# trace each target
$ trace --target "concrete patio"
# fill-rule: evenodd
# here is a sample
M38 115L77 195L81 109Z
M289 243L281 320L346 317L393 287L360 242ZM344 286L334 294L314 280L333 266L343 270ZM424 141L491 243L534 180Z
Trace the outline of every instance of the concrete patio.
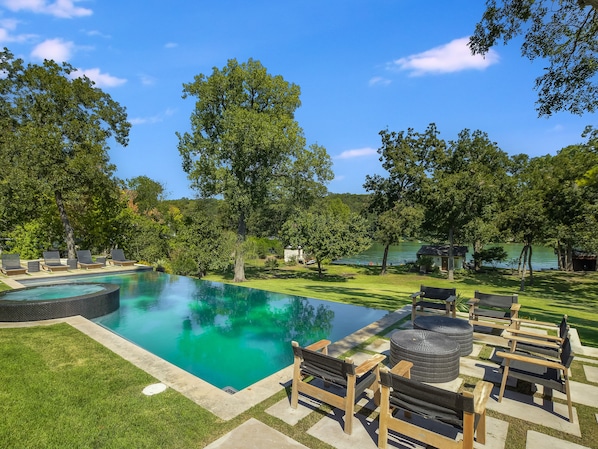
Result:
M454 391L459 390L465 376L489 381L495 384L486 408L501 415L519 419L555 430L559 435L582 436L576 411L575 422L571 424L567 419L567 408L565 403L545 401L537 396L528 396L508 389L501 403L497 401L501 375L498 371L497 359L492 355L489 361L478 360L478 355L484 345L504 347L507 341L500 336L476 332L474 350L469 356L461 358L460 377L454 381L436 385ZM377 410L372 398L368 397L361 400L357 405L363 408L356 414L353 435L343 433L344 417L340 410L334 409L328 413L308 430L308 434L338 449L369 448L373 449L377 447L378 429ZM598 406L598 349L583 347L574 328L572 341L577 358L585 361L584 370L589 384L573 380L571 384L573 403L594 407ZM230 449L238 447L237 442L242 441L244 447L268 447L279 432L250 420L227 435L211 444L208 448ZM323 414L320 402L300 396L299 408L292 410L288 396L265 411L293 427L313 412ZM598 447L598 442L585 446L530 429L527 433L525 445L526 449L578 449ZM487 417L487 438L485 446L475 443L477 449L505 449L509 423L497 417ZM390 349L389 334L375 340L361 352L351 356L357 364L371 356L372 352L388 355ZM392 433L388 446L403 449L426 449L422 445ZM279 448L306 447L294 441L284 442L277 439ZM410 313L410 307L394 313L402 318ZM334 347L332 353L344 352L344 348ZM555 398L564 399L564 395L555 392ZM403 328L412 328L408 320Z

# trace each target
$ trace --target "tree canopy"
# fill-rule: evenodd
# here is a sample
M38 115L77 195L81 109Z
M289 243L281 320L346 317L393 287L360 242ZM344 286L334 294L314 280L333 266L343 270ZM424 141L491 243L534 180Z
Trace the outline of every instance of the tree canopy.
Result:
M205 197L222 196L236 219L237 245L235 255L235 281L245 281L243 247L247 232L247 222L272 200L283 196L303 199L321 195L326 191L321 186L332 178L330 158L322 147L315 145L307 149L303 132L294 118L294 112L300 105L300 87L286 81L280 76L270 75L260 62L252 59L240 64L232 58L223 69L214 68L210 77L200 73L191 83L184 84L184 98L191 96L198 98L191 119L191 131L180 134L178 148L183 160L183 167L196 189ZM310 195L303 196L302 192L310 191Z
M114 168L108 161L108 140L112 137L121 145L127 145L130 125L127 121L125 110L106 93L94 86L92 81L85 77L76 77L74 68L64 62L61 66L53 61L44 61L43 65L25 64L21 59L17 59L5 48L0 54L0 94L3 100L0 106L0 163L11 170L2 170L0 177L4 199L2 208L21 218L36 218L28 213L36 209L33 201L13 201L21 196L41 198L45 206L48 198L52 198L63 226L69 257L75 258L75 237L68 211L83 201L92 201L106 185L116 189L112 176Z
M314 258L317 264L319 276L322 277L322 264L326 261L332 261L350 255L358 254L366 250L371 244L371 240L368 235L367 222L364 218L350 211L349 207L343 204L340 200L330 202L324 206L288 220L282 227L281 236L284 242L295 247L301 246L306 254Z
M598 105L598 87L595 82L598 71L598 17L597 12L598 2L594 0L561 0L557 1L541 0L486 0L486 9L471 38L469 44L473 54L484 54L501 40L505 43L518 36L523 35L522 55L532 60L539 59L548 61L543 74L536 79L535 88L538 92L537 110L540 116L549 116L556 112L563 110L580 115L586 112L594 112Z

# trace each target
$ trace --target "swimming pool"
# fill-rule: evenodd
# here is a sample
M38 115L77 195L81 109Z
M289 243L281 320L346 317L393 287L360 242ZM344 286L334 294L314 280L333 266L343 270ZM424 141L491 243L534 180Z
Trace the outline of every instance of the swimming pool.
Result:
M154 272L147 272L101 276L83 276L75 278L77 282L97 282L117 284L120 288L120 309L110 314L93 320L147 350L219 388L231 387L236 390L240 390L293 363L290 340L297 340L302 346L324 338L337 341L386 315L387 311L274 293L243 287ZM71 276L67 282L75 281Z

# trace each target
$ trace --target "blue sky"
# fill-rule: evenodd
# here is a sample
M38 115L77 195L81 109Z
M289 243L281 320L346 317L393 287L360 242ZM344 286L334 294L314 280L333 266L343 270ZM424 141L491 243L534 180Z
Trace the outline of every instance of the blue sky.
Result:
M596 118L589 114L582 117L561 113L548 118L538 118L535 110L536 92L533 88L535 78L540 75L544 62L522 59L519 39L495 48L484 58L470 56L466 43L484 9L484 1L358 0L249 1L245 0L192 1L0 0L0 44L27 62L42 63L44 58L70 62L127 109L132 128L128 147L112 145L110 159L117 167L117 176L126 180L143 174L165 185L167 198L195 197L182 167L175 133L188 131L194 99L182 100L182 85L201 73L209 75L214 67L223 68L232 57L242 63L250 58L259 60L270 72L300 86L302 106L295 115L309 143L324 145L332 159L335 178L327 187L333 193L362 193L366 174L384 174L376 151L380 144L379 131L423 130L433 121L445 140L455 139L461 129L482 130L508 154L524 153L534 156L553 154L565 146L582 142L581 131Z

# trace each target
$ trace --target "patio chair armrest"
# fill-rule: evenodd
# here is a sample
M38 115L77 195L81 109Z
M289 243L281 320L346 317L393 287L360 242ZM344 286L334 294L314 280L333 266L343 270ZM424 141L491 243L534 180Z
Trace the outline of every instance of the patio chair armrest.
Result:
M410 297L413 301L414 300L419 296L422 296L423 294L423 292L419 291L417 292L416 292L410 295Z
M548 335L540 334L530 331L510 328L505 331L511 336L505 336L508 340L519 338L523 338L528 339L531 341L536 340L537 343L543 344L543 341L549 342L553 342L562 343L563 338L555 335Z
M485 381L479 381L476 385L473 392L474 400L474 409L475 413L480 415L485 412L486 404L490 396L492 390L494 386L492 383Z
M556 349L560 348L562 340L558 341L552 341L526 337L516 336L509 337L504 337L511 341L518 343L530 344L535 345L540 345L547 348L552 348Z
M373 369L380 363L385 360L386 356L382 354L378 354L373 356L356 367L355 371L355 375L359 377L369 372Z
M403 377L410 378L410 371L413 366L413 362L412 362L405 360L401 360L391 369L391 373L398 375Z
M517 303L512 303L510 307L510 311L513 312L518 312L520 310L521 304Z
M472 298L468 300L466 304L470 306L475 306L478 302L479 304L479 299L477 298Z
M445 301L448 302L454 303L456 301L457 297L454 295L449 296Z
M529 319L522 318L516 317L518 318L513 318L513 321L515 321L518 323L522 323L540 326L552 328L558 328L558 325L554 323L545 322Z
M555 361L545 359L541 359L527 356L519 353L513 353L500 351L496 353L496 357L500 357L505 359L510 360L528 363L549 368L552 368L566 371L568 369L563 365Z
M331 344L331 342L332 341L323 339L310 345L304 348L313 351L318 351L325 348Z

